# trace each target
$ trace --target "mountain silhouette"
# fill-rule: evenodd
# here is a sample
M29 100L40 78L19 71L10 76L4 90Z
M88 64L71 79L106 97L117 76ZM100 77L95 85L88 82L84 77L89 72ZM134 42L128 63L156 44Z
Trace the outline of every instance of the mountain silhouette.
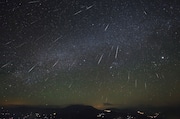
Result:
M81 105L72 105L70 106L69 106L65 108L64 107L61 111L62 114L61 115L62 118L69 119L96 119L98 114L101 113L101 110L98 110L93 107L89 106Z

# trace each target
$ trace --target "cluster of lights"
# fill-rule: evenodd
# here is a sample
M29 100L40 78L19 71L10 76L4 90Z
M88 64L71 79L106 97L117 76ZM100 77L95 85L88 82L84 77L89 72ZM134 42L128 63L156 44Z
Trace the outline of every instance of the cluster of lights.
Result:
M14 113L10 113L7 109L6 111L3 107L1 108L0 119L8 119L6 118L11 119L15 119L13 118L22 119L34 118L37 119L56 119L57 112L56 114L56 112L49 114L41 113L43 114L36 112L34 113L32 112L24 114L22 113L18 115Z

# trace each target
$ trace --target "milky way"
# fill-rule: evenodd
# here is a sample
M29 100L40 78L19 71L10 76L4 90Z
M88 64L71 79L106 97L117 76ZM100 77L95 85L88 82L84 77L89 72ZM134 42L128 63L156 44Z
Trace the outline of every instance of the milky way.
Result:
M180 90L179 74L180 68L180 10L178 0L165 1L159 0L148 1L144 0L135 1L125 0L88 1L64 0L60 1L56 0L14 1L3 0L0 4L1 13L0 18L1 23L0 34L1 39L0 50L0 104L49 105L85 104L104 107L111 106L164 105L173 105L180 104L179 100L180 96L179 90Z

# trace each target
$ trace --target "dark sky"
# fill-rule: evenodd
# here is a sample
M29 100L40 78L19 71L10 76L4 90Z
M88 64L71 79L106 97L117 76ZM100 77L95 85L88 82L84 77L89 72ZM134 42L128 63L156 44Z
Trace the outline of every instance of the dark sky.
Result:
M103 107L125 107L142 105L159 106L171 106L180 104L180 9L180 4L179 0L89 0L36 0L32 1L28 0L1 0L0 3L0 105L10 104L21 105L54 105L58 106L74 104L85 104L100 108Z

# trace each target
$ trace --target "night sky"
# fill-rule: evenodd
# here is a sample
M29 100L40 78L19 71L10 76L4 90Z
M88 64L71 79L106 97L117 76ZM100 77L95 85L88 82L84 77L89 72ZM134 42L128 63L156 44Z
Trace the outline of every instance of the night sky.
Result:
M0 3L0 105L50 105L61 106L75 104L81 104L90 105L98 108L117 107L150 106L172 106L180 104L180 4L179 0L84 0L36 0L32 1L28 0L1 0Z

